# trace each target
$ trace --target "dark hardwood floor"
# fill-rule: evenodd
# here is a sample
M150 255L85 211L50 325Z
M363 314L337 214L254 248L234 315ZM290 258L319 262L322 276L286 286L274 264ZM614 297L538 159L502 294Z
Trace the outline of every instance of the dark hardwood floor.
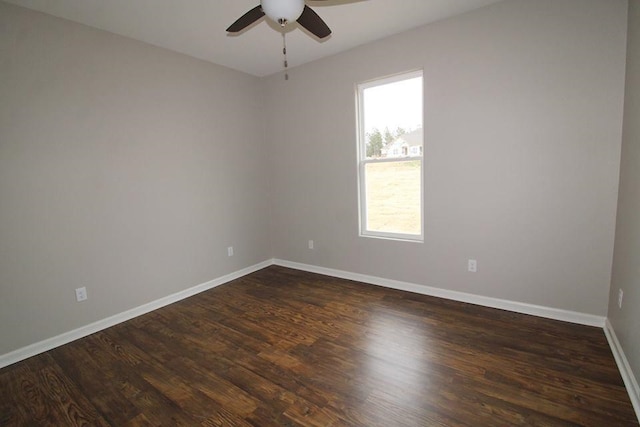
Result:
M574 426L635 426L639 425L602 330L376 287L274 266L149 314L0 370L0 425L111 426L174 425L197 426Z

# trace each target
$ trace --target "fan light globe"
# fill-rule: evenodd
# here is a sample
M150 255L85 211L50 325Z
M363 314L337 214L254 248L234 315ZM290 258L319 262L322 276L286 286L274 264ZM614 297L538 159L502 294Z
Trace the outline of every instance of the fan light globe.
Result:
M305 4L305 0L261 0L261 5L262 9L267 16L274 21L283 24L283 20L287 22L295 22L301 15L304 9Z

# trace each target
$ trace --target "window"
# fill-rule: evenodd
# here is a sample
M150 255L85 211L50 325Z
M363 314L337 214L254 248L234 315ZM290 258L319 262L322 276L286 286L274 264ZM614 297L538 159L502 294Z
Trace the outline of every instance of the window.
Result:
M358 147L360 226L360 234L364 236L419 241L423 239L423 74L419 71L359 84L357 90L358 126Z

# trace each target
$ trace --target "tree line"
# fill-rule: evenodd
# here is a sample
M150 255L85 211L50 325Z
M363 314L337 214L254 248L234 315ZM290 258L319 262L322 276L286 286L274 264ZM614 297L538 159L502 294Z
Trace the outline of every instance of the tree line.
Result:
M373 130L366 134L367 139L366 152L366 157L380 157L382 154L382 149L388 146L401 136L407 133L407 131L401 127L397 127L394 131L390 131L388 127L381 131L377 128L373 128Z

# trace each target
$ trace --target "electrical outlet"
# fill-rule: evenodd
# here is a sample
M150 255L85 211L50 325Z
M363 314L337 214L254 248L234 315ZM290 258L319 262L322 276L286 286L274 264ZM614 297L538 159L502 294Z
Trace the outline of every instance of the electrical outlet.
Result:
M312 250L314 249L314 242L313 240L309 240L308 243L308 248Z
M77 302L81 302L87 300L88 298L86 287L83 287L75 289L76 298Z
M468 271L473 273L477 272L477 261L473 259L469 259L468 262Z
M230 257L234 255L234 250L232 246L231 246L227 248L228 256Z
M620 309L622 307L623 297L623 290L621 289L619 289L618 300L618 305Z

